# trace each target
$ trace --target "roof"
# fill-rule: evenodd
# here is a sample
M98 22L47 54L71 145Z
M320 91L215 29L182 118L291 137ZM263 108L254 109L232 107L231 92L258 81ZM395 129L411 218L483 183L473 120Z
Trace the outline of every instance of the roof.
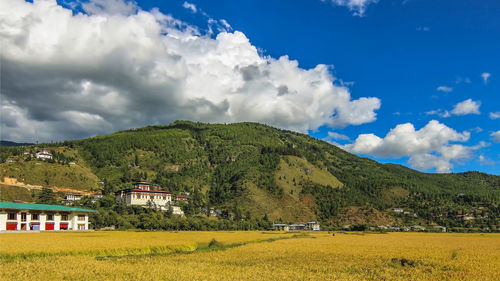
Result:
M131 192L135 192L152 193L164 193L171 194L171 192L170 191L158 190L151 190L135 189L126 189L128 190L123 190L123 192L129 193ZM117 191L116 193L120 193L122 191Z
M55 211L66 211L89 212L96 212L98 211L87 209L70 207L58 205L40 204L23 203L7 202L0 202L0 209L15 209L32 210Z

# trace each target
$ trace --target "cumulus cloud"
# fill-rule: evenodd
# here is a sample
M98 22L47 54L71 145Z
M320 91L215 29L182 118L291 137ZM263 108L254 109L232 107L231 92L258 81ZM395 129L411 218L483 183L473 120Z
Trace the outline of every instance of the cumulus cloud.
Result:
M437 115L443 118L447 118L451 116L452 115L461 115L476 114L480 114L479 108L482 102L478 101L473 101L472 99L468 99L464 101L457 103L451 111L440 109L430 111L426 112L426 115Z
M424 127L419 130L415 129L414 125L410 123L400 124L393 128L383 139L373 134L360 134L354 143L345 145L344 148L350 152L384 158L394 158L409 157L408 163L413 167L418 169L427 170L434 168L440 173L449 172L453 167L454 162L465 160L470 158L473 154L473 150L478 149L485 145L483 144L474 147L453 143L454 142L463 142L468 141L470 137L470 133L466 131L460 133L433 119Z
M419 31L423 31L425 32L430 31L430 28L426 26L419 26L421 27L417 27L416 30Z
M491 74L487 72L485 72L481 74L481 76L483 79L484 84L486 85L488 82L489 77L490 79Z
M353 12L353 14L360 17L364 16L366 10L369 4L376 3L379 1L377 0L331 0L332 3L339 6L343 6L349 8L349 10ZM326 0L322 0L323 2Z
M298 62L286 56L275 58L260 55L257 49L244 34L238 31L221 32L216 35L204 34L195 27L180 21L155 9L148 11L137 10L131 14L129 10L106 8L87 14L75 13L58 5L56 1L35 1L31 3L18 0L2 0L0 4L0 42L2 46L1 129L3 138L20 141L32 140L35 135L39 141L46 141L85 137L106 132L153 124L163 124L182 119L210 122L227 122L254 121L303 132L324 126L335 128L372 122L376 119L376 111L380 106L380 100L371 96L353 100L347 87L337 86L328 66L320 64L310 69L300 68ZM126 6L133 2L122 2ZM96 5L103 2L91 1Z
M498 143L499 141L500 143L500 129L499 131L493 132L489 135L493 138L494 141Z
M455 105L451 113L455 115L461 115L476 114L480 114L479 108L481 104L481 102L477 101L473 101L470 99L468 99Z
M489 114L489 118L494 120L495 119L499 119L500 117L500 111L496 111L498 112L490 112Z
M183 7L190 10L194 13L197 13L197 9L196 5L191 3L185 2L183 3Z
M82 5L83 9L89 14L102 15L130 15L136 13L138 9L137 3L133 1L113 0L93 0L88 2L84 2Z
M435 90L445 92L447 93L452 91L453 89L453 88L445 86L440 86Z

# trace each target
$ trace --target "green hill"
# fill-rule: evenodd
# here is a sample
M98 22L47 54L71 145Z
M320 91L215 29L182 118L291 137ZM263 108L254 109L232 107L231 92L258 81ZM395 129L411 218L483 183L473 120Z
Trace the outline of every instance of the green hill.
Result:
M347 213L366 214L377 212L381 216L392 216L394 224L418 222L423 219L426 223L450 224L456 214L479 212L488 216L480 221L481 226L496 224L500 194L500 177L476 172L452 174L430 174L418 172L399 165L381 164L373 160L356 156L328 143L303 134L274 128L257 123L211 124L178 121L166 126L150 126L82 140L25 147L0 147L0 162L9 161L0 165L0 178L12 177L27 184L87 190L102 189L105 194L130 187L133 180L144 179L174 193L187 192L197 195L198 201L191 211L195 213L210 207L219 208L236 217L266 216L273 220L293 221L320 220L325 223L340 224L351 221L345 217ZM48 162L33 159L22 153L42 148L52 151L54 159ZM388 209L398 207L418 213L418 219L393 213ZM466 222L456 222L456 226L463 226ZM352 207L365 210L353 212Z

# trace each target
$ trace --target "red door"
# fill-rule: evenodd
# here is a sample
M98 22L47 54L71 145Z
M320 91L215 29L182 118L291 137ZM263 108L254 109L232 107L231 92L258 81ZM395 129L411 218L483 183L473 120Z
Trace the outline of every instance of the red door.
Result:
M17 230L17 223L7 223L6 228L6 230Z
M46 223L45 228L45 230L54 230L54 223Z
M66 223L60 223L60 230L68 230L68 225L70 224Z

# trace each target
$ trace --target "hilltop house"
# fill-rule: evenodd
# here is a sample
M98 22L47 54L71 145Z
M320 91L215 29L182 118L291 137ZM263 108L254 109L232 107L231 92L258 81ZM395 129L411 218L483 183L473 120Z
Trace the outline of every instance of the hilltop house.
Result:
M180 214L181 211L179 207L175 208L172 206L172 199L171 192L162 190L151 190L152 185L144 181L139 181L134 183L133 184L133 188L116 192L115 195L116 200L119 201L124 200L127 206L141 206L147 208L156 208L160 210L165 211L172 209L174 214Z
M37 159L45 160L52 159L52 154L46 150L45 149L41 151L36 153L36 155L35 155Z
M19 203L9 202L0 202L0 231L23 231L36 230L40 231L53 230L88 230L89 225L88 218L88 214L97 211L86 209L56 205Z

